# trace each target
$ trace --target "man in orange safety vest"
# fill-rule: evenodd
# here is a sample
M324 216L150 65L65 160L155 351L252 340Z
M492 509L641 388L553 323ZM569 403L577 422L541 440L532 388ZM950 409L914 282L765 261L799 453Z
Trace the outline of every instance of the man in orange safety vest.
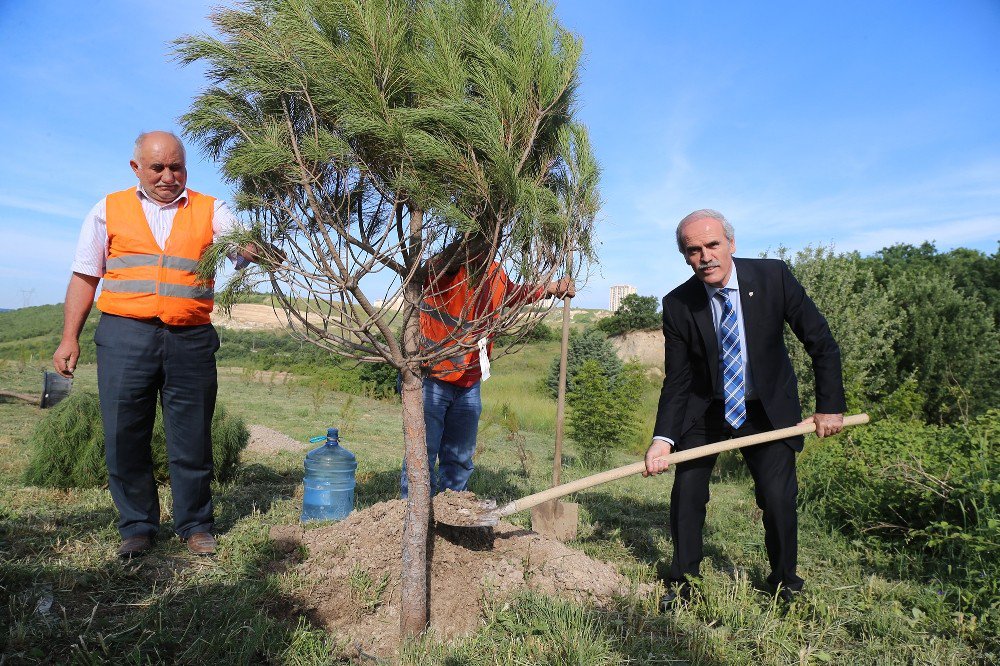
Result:
M423 349L430 352L454 346L455 352L429 368L423 382L423 394L426 439L432 494L447 490L464 491L473 470L479 420L482 410L480 383L489 376L488 364L493 340L481 339L482 320L499 316L504 308L515 307L536 301L546 296L571 297L575 295L575 286L568 276L542 285L519 285L512 283L499 263L491 260L482 252L464 261L453 260L450 267L436 271L434 261L424 287L420 318ZM408 493L405 460L401 477L401 494L405 499Z
M159 529L160 511L150 449L157 399L162 403L173 504L173 528L194 555L212 555L217 546L213 533L211 422L215 406L217 383L215 356L220 340L209 319L214 303L212 282L200 282L196 266L206 248L238 224L223 201L186 188L186 153L180 140L172 133L156 131L139 135L130 164L139 185L105 196L89 213L82 228L65 301L63 337L52 359L58 373L72 378L80 355L79 335L91 309L100 280L105 281L96 305L102 313L94 338L97 347L98 379L110 492L120 515L118 526L122 541L117 554L125 560L148 552ZM238 266L257 257L252 245L231 254Z

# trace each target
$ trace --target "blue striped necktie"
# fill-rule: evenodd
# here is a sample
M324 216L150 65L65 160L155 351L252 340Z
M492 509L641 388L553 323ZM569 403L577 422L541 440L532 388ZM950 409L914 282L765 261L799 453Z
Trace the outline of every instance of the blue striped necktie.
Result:
M720 289L716 294L722 300L723 308L720 322L722 343L721 357L720 362L724 384L723 391L726 421L735 428L740 427L746 419L744 372L744 366L736 314L726 289Z

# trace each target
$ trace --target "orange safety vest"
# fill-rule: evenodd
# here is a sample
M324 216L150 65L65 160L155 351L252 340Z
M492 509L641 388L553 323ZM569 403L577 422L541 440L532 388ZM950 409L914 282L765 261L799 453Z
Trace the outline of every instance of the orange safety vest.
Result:
M436 363L430 370L430 377L465 387L472 386L482 376L476 344L483 333L482 329L474 330L472 321L489 314L498 313L506 303L512 306L511 299L536 300L541 294L541 290L512 285L499 263L492 262L484 279L488 283L480 289L477 303L470 304L470 299L476 295L477 285L469 285L467 269L463 264L455 274L437 276L425 287L420 316L423 352L427 353L450 347L457 347L455 354ZM492 339L487 346L488 356L492 350ZM474 345L471 349L458 347L460 345Z
M102 291L96 306L105 313L139 319L158 318L167 324L187 326L210 323L210 316L214 303L214 282L199 282L196 273L198 263L204 251L213 241L214 198L187 189L188 203L178 208L165 248L160 248L153 236L134 187L106 196L106 220L109 248Z

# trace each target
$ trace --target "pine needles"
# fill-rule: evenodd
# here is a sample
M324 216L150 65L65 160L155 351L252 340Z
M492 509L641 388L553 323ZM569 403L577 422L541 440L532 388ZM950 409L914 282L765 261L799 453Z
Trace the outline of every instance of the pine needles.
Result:
M28 440L28 445L31 449L31 459L24 475L24 483L29 485L65 488L101 487L107 485L108 479L104 458L104 433L97 394L90 392L80 392L69 396L47 414L38 424ZM233 478L239 466L240 453L248 443L249 433L242 419L228 415L224 407L218 405L213 419L212 440L216 482L224 482ZM152 454L155 480L159 483L166 483L169 479L165 434L161 413L158 406L152 439Z

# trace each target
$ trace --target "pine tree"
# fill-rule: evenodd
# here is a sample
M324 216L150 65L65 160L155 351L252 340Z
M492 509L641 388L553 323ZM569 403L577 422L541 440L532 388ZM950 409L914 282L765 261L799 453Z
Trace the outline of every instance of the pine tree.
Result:
M421 390L422 369L458 352L472 349L478 339L525 330L545 314L508 300L494 313L463 312L455 329L476 332L443 349L422 347L418 317L428 279L477 255L495 257L515 283L542 284L557 276L571 253L580 272L591 257L591 229L598 206L598 172L584 128L573 119L582 42L558 24L550 3L536 0L250 0L238 9L220 10L213 18L221 37L190 36L177 42L181 62L205 62L212 83L182 119L187 132L221 162L224 175L237 186L236 205L253 219L253 228L219 243L204 264L208 274L233 243L253 242L263 249L259 268L242 272L221 294L220 304L264 281L269 285L297 334L329 351L365 362L387 362L401 373L405 448L410 497L404 530L401 634L422 632L427 622L426 550L430 500ZM477 293L488 286L473 269L469 287Z
M100 487L107 486L108 478L105 457L104 431L98 395L87 390L70 394L42 418L28 439L31 456L24 478L25 484L49 487L70 488ZM228 413L224 406L218 405L212 419L212 441L215 481L226 482L234 478L239 467L240 455L249 442L249 432L243 420ZM161 410L158 405L151 440L151 453L154 479L161 484L169 482L169 472L165 433Z
M594 328L589 328L581 333L571 332L567 352L567 396L577 391L577 378L583 364L590 359L596 361L611 382L616 381L623 365L615 349L603 332ZM552 360L546 384L552 397L556 397L558 389L560 359L557 357Z
M571 408L569 423L571 436L584 464L590 467L606 466L613 450L627 443L636 433L637 425L635 415L641 393L643 377L641 365L631 363L625 365L617 376L612 379L596 360L591 359L583 362L576 377L576 390L567 397Z

